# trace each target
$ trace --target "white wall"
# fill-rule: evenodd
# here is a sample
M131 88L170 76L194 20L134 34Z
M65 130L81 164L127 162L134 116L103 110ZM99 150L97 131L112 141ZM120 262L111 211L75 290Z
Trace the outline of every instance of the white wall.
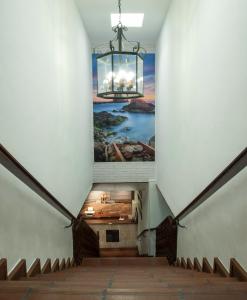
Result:
M149 199L150 205L149 203L150 209L150 228L153 228L159 226L164 220L167 216L172 216L172 213L165 199L160 192L157 187L157 182L155 181L150 181L149 184Z
M89 42L77 9L73 1L61 0L1 0L0 5L0 141L16 159L54 195L66 207L75 215L77 215L90 189L92 182L92 138L91 63L91 54ZM0 190L1 205L5 208L0 210L1 235L1 256L7 256L12 265L20 257L28 258L29 262L36 257L67 256L72 254L71 231L63 231L63 226L69 223L29 190L20 186L19 182L15 182L8 173L1 173ZM33 225L35 219L44 228L44 232ZM27 253L35 243L32 254ZM12 182L5 186L6 182ZM8 218L4 214L9 213ZM14 217L18 212L18 218ZM12 247L13 243L17 248Z
M179 228L178 235L178 256L190 257L192 260L195 256L202 261L203 256L207 257L213 266L213 257L219 257L225 266L229 269L230 265L230 258L235 257L243 267L247 270L247 259L246 255L247 245L246 233L247 223L247 176L247 168L235 177L200 207L181 221L181 224L186 226L186 229Z
M172 215L172 213L166 201L160 192L157 187L157 182L153 180L153 181L150 180L147 187L147 191L143 191L143 198L142 219L139 214L138 219L138 234L140 234L143 230L148 229L155 228L161 224L167 216ZM152 230L144 233L138 239L138 246L140 254L147 254L151 256L155 256L156 244L156 231Z
M36 258L40 258L42 267L48 257L52 259L52 264L56 258L60 259L73 257L72 240L72 233L71 228L65 230L64 227L70 223L68 219L54 209L15 177L7 171L4 167L0 166L0 258L7 258L9 272L21 258L26 259L28 269Z
M246 100L247 96L247 2L243 0L224 0L220 1L208 0L173 0L160 35L156 58L157 85L156 89L157 101L157 168L158 184L174 214L178 213L234 159L247 144L247 104ZM237 177L238 188L233 190L231 182L225 191L225 201L216 202L217 194L209 200L213 202L204 206L187 218L185 223L193 224L193 229L186 231L179 230L179 241L178 254L195 255L194 249L198 250L199 257L203 253L206 257L219 256L225 263L231 254L240 259L247 248L242 236L242 231L235 230L236 226L241 228L245 224L246 212L242 212L244 197L244 180ZM227 230L223 225L228 223ZM221 243L217 243L217 237ZM212 212L214 206L216 211Z
M142 220L140 216L139 215L138 226L138 234L142 231L146 229L157 227L167 216L172 215L172 213L169 207L168 206L166 201L156 186L157 182L153 180L153 181L150 180L147 185L147 189L142 191L143 197L142 201L143 205L142 212Z
M1 143L60 201L75 214L77 214L90 188L92 180L92 164L91 133L92 125L91 76L91 55L88 40L78 12L73 1L59 0L40 0L36 1L28 0L2 0L0 4L0 56L0 105L1 109L0 118L0 131Z
M138 249L140 255L146 255L154 257L156 256L156 230L151 230L153 231L147 231L142 234L141 237L139 237L137 241Z

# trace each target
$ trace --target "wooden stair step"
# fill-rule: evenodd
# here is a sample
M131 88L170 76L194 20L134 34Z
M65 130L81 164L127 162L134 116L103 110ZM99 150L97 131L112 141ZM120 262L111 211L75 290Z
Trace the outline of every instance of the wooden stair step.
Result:
M247 300L247 283L238 281L236 278L228 277L224 278L217 274L201 273L196 271L168 266L164 258L155 259L146 257L142 258L88 258L83 261L84 265L74 268L67 269L57 272L46 274L39 274L31 278L20 278L19 276L17 281L0 281L0 300L80 300L99 300L159 300L163 299L172 300L235 300ZM66 261L62 262L62 269Z

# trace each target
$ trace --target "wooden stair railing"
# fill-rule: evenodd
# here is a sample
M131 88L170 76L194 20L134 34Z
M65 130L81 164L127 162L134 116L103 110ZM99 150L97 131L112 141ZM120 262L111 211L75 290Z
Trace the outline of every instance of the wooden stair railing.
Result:
M202 272L202 268L200 264L198 259L196 258L194 258L194 270L197 270L198 272Z
M156 256L163 256L167 257L169 263L172 264L174 263L176 259L177 243L177 227L175 223L173 222L173 218L169 215L156 229Z
M41 273L43 274L47 274L51 272L51 259L47 259L43 267L42 268Z
M97 236L87 223L81 220L78 216L77 220L74 215L57 200L46 188L25 169L7 150L1 143L0 145L0 163L14 175L22 181L26 185L36 193L44 200L52 206L70 220L73 227L73 235L74 239L73 243L74 247L75 259L76 264L80 264L83 257L92 256L99 256L99 242ZM51 267L48 260L47 264L42 272L49 272L51 268L53 271L57 271L60 267L58 261ZM64 267L63 263L61 267Z
M27 276L26 261L25 259L21 259L19 262L14 268L11 272L8 277L8 280L18 280L20 278L25 278Z
M52 266L51 271L51 272L55 272L59 271L59 259L58 258L56 259L55 260Z
M0 260L0 280L6 280L7 278L7 259L3 258L1 259Z
M235 277L240 281L247 281L247 273L244 269L235 258L231 258L230 263L230 275L231 277Z
M202 264L201 265L198 259L199 258L194 258L194 264L192 264L191 258L187 258L187 268L184 257L180 257L182 258L177 258L176 261L175 266L177 267L181 267L185 269L195 270L199 272L202 272L210 274L217 274L222 277L228 278L229 277L235 277L237 280L247 282L247 273L244 269L235 258L231 258L230 261L230 268L229 273L218 257L214 258L213 268L210 264L208 260L204 257L202 260Z
M192 261L191 262L190 258L187 258L187 264L186 262L187 268L188 269L193 270L194 268Z
M99 238L98 236L93 230L82 218L83 217L78 217L78 219L74 222L73 227L73 240L74 258L77 265L79 265L83 259L83 257L98 257L99 255Z
M156 227L154 227L149 229L145 229L140 233L137 235L137 239L140 239L146 232L155 231L156 231L156 256L159 257L167 257L169 263L172 264L174 263L176 259L177 237L177 226L175 222L174 224L173 217L169 216L162 222Z
M247 146L216 178L215 178L189 205L188 205L175 217L169 216L156 228L149 229L152 230L156 229L156 253L158 256L163 255L167 256L168 260L170 264L174 264L176 260L176 246L177 230L177 226L184 227L179 224L181 220L194 210L211 196L219 189L236 175L247 166ZM213 271L211 267L205 262L202 267L209 272ZM219 266L216 262L216 268ZM184 261L183 265L187 263ZM197 269L199 269L198 264L197 265ZM160 188L157 186L158 190Z
M213 273L213 269L210 264L206 257L204 257L202 263L202 271L208 273Z
M75 220L75 219L74 215L57 200L44 186L25 169L7 150L1 143L0 146L0 163L14 175L20 180L37 194L44 200L52 206L70 220L72 221Z
M228 272L222 263L219 259L219 258L216 257L214 260L213 272L216 273L220 274L223 277L229 277L229 273Z
M27 278L32 278L39 275L44 274L49 274L54 272L63 271L69 268L75 267L76 266L73 259L68 258L66 265L65 263L65 259L62 259L62 261L60 267L59 266L59 259L55 259L53 263L53 267L51 269L51 259L47 259L42 268L41 267L40 259L38 258L36 259L27 271L26 262L25 258L20 260L9 274L7 274L7 259L2 258L4 259L0 259L0 281L7 281L5 280L14 281L19 280Z
M41 274L41 266L40 259L37 258L31 266L28 272L27 273L27 277L33 277L39 274Z
M235 176L243 169L247 166L247 147L220 173L197 197L195 197L193 201L188 205L175 217L175 221L179 222L181 220L190 213L194 210L211 196L219 189L229 181Z
M61 271L65 269L65 264L66 266L65 260L64 258L61 262L60 266L59 267L60 272Z

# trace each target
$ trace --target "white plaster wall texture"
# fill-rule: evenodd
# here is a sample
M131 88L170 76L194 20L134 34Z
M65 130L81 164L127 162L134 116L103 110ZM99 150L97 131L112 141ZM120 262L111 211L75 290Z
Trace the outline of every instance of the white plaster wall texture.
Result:
M172 213L165 199L157 187L157 183L156 181L153 181L149 182L149 195L148 195L150 203L150 228L154 228L158 226L164 221L167 216L172 216Z
M243 0L226 0L222 1L204 0L199 1L195 0L173 0L166 18L157 47L156 58L156 84L157 123L156 130L157 175L158 185L165 196L174 214L178 213L196 196L247 146L247 124L246 120L247 112L246 98L247 94L247 42L246 38L247 30L247 2Z
M138 227L138 234L145 229L148 229L156 227L168 216L173 214L172 213L165 200L160 192L157 187L157 182L154 180L150 180L147 186L147 190L143 192L143 197L142 201L143 205L142 212L142 219L140 215L139 214Z
M150 231L148 231L143 234L139 239L138 237L138 250L140 255L156 256L156 231L154 230Z
M247 94L247 2L243 0L226 0L222 1L204 0L173 0L161 33L157 49L156 61L157 83L156 89L157 121L156 141L157 149L157 176L158 184L172 211L176 215L216 177L247 145L247 104L246 100ZM178 254L185 257L204 256L208 257L212 263L213 256L218 256L223 262L225 266L229 266L229 257L234 256L246 267L246 252L247 248L245 236L247 211L246 206L246 172L240 174L214 195L209 201L183 220L184 224L189 228L185 230L179 229L178 240Z
M52 259L52 264L56 258L60 259L73 257L72 243L72 230L63 228L70 223L68 219L63 216L32 191L15 177L7 171L4 167L0 166L0 258L7 258L8 266L8 272L12 269L20 259L25 258L27 263L27 268L29 268L36 258L40 258L42 267L48 257Z
M186 226L186 229L179 228L178 235L178 256L192 259L196 256L202 262L202 257L207 257L212 266L214 257L218 257L229 271L230 267L230 258L235 257L243 267L247 270L247 259L246 255L247 243L246 235L247 221L247 169L245 169L219 190L201 206L181 221L181 224Z
M154 180L150 180L147 186L147 190L143 192L143 196L142 203L143 203L142 210L142 218L139 212L138 217L138 235L144 230L154 228L158 226L167 216L172 215L172 213L165 200L160 192L157 187L157 182ZM145 231L138 239L138 245L139 253L151 256L156 256L156 233L155 229L150 231Z
M91 147L92 143L91 58L90 45L78 11L73 1L59 0L33 0L13 1L3 0L0 4L0 79L0 134L1 142L26 169L33 175L60 201L73 213L77 214L90 189L92 182L92 165L93 157Z
M11 0L1 0L0 5L0 141L21 164L38 180L67 208L76 216L92 184L92 121L91 80L91 60L90 45L79 14L74 1L58 0ZM4 169L1 169L0 178L0 257L7 257L10 270L19 258L26 258L28 266L33 262L35 258L40 257L42 264L47 257L60 259L72 256L72 239L71 230L65 230L64 226L69 224L67 220Z

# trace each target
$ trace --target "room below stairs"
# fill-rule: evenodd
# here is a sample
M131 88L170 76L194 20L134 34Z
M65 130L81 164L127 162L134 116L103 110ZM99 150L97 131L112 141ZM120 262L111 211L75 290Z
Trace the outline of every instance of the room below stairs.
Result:
M108 257L135 256L139 255L137 244L138 210L138 204L139 200L138 196L142 192L136 191L121 191L121 185L111 185L105 185L106 191L98 191L97 185L93 187L82 207L80 214L81 219L85 221L96 234L99 240L99 254L101 257L108 256Z

